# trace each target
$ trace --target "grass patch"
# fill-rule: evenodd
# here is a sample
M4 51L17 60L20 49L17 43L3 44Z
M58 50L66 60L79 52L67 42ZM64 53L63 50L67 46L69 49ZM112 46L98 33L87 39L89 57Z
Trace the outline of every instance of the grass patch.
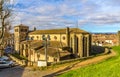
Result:
M116 51L117 55L117 56L107 59L102 62L95 64L94 64L84 67L74 70L70 71L59 76L60 77L120 77L120 72L119 74L120 70L120 46L116 46L111 48L115 51Z

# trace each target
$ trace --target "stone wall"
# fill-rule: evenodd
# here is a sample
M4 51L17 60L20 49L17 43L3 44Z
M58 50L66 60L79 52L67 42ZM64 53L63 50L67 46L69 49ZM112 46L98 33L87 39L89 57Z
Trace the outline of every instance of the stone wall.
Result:
M21 60L15 57L10 54L9 53L9 57L17 63L21 65L26 66L27 64L26 60Z

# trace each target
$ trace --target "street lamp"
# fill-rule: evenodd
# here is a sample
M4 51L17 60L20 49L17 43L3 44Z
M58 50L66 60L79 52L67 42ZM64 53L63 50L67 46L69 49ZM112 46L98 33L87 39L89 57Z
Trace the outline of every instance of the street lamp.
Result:
M49 41L50 40L50 36L48 34L48 37L45 37L45 35L42 36L43 41L43 45L45 48L45 55L46 67L47 65L47 61L48 63L47 58L47 48L49 44L48 40Z

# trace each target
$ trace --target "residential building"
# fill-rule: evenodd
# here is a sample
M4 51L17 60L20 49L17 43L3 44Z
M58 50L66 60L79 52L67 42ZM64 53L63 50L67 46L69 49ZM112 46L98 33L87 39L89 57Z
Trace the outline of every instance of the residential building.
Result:
M20 51L20 43L25 40L26 40L29 29L29 27L27 26L25 26L21 24L19 25L14 27L14 45L15 43L14 48L17 53L21 52Z
M118 42L117 38L117 34L109 33L97 33L95 34L96 33L92 34L92 45L105 46L113 46L117 45L117 40Z

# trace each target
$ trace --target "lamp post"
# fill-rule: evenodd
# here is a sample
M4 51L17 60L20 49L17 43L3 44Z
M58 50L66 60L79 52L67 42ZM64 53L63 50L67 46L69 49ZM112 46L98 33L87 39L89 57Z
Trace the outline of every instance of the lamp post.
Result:
M45 55L46 67L47 65L47 38L45 38Z
M47 48L49 44L48 43L48 42L50 39L49 35L48 37L43 36L43 38L42 36L44 43L43 41L43 45L45 48L45 59L46 65L47 67L47 61L48 63L47 58Z

